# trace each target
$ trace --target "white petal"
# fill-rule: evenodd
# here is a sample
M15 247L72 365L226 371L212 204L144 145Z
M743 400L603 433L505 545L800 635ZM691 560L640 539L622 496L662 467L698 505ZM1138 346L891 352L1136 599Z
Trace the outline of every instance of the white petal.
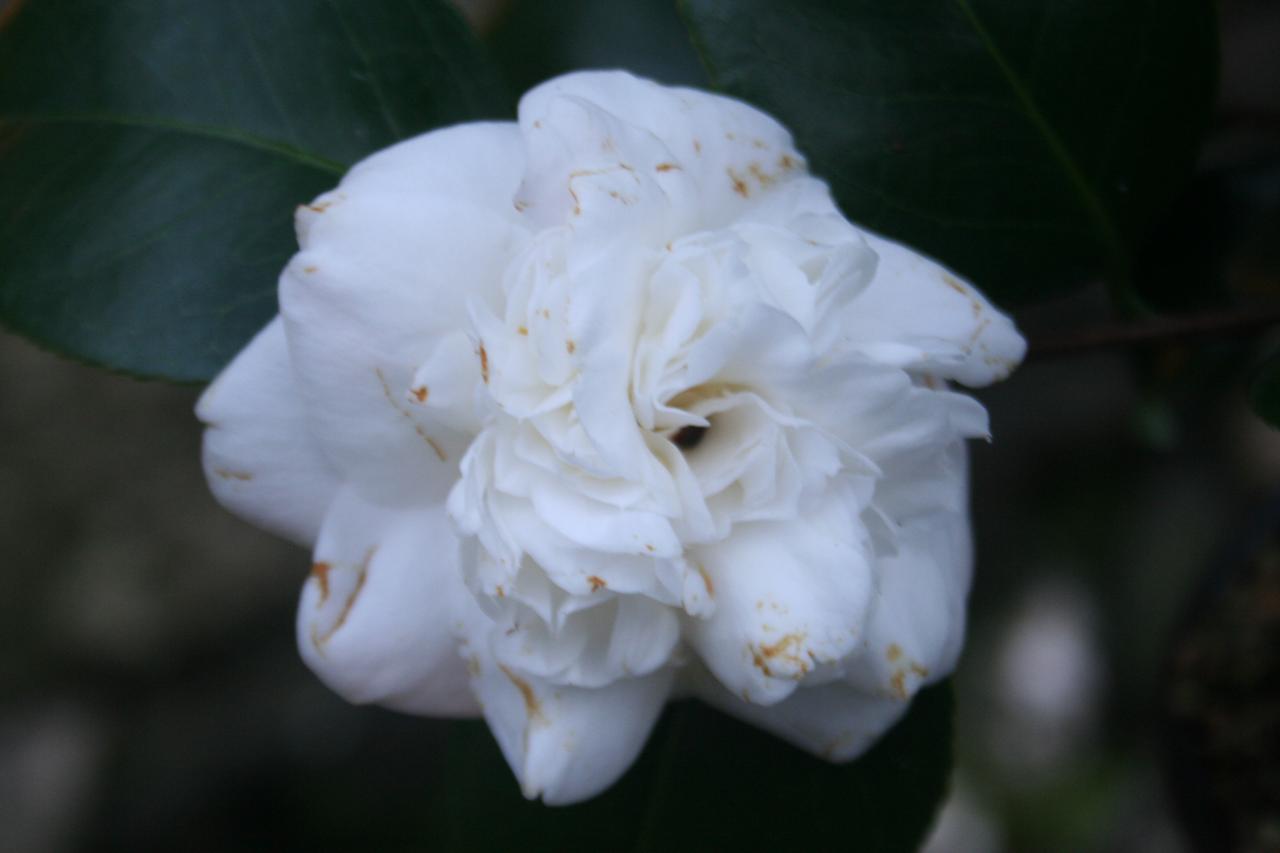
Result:
M366 502L352 488L343 489L326 519L315 551L312 575L305 584L298 610L297 632L302 658L330 688L354 703L376 703L409 713L458 716L475 714L478 709L468 685L465 663L459 654L456 636L461 610L475 606L463 585L459 563L461 545L440 505L397 512Z
M594 796L612 784L628 769L640 752L669 695L674 671L666 668L643 677L622 679L607 686L594 689L554 686L496 663L485 649L472 645L471 656L472 684L484 710L485 717L527 799L539 798L551 805L571 804Z
M847 678L862 689L906 701L920 686L939 680L953 671L963 643L965 624L965 606L971 578L973 556L970 527L967 517L965 447L956 444L941 454L949 464L936 466L930 475L919 474L918 490L930 488L934 495L933 511L924 512L918 495L877 495L877 502L890 515L905 519L896 530L896 553L881 556L877 562L877 593L867 628L865 653L847 669Z
M868 232L863 234L880 258L874 279L842 317L845 335L855 348L885 362L955 380L977 388L1007 377L1022 359L1027 346L1009 318L994 308L978 290L931 260L902 245Z
M845 489L835 485L819 505L805 508L799 518L786 522L765 522L736 525L725 543L691 549L690 558L699 561L707 573L717 608L707 619L686 619L687 638L713 673L733 693L751 702L770 704L785 699L812 670L837 664L861 642L872 591L872 576L867 535L858 519L859 508Z
M229 364L201 396L195 414L207 425L203 447L203 466L213 494L225 507L263 528L310 548L314 544L322 519L338 488L336 475L310 436L311 420L299 394L281 320L277 317Z
M568 221L574 209L583 209L584 190L600 175L605 182L632 172L670 198L673 211L704 227L717 227L748 214L753 205L778 187L803 174L803 158L796 152L789 134L772 118L740 101L696 90L664 87L623 72L582 72L558 77L528 92L520 102L520 124L530 150L532 164L520 197L539 208L528 211L546 225ZM625 197L626 185L603 187L606 197L614 191ZM667 223L679 234L684 220ZM622 199L613 199L617 206L627 203Z
M686 683L695 695L722 711L768 731L817 756L833 762L847 762L862 754L906 712L908 704L875 695L838 683L802 687L785 700L768 707L744 701L725 690L716 680L695 668L687 674Z
M457 464L471 437L457 413L414 403L412 393L422 393L420 367L438 358L441 340L468 326L467 303L497 294L506 262L526 237L509 202L523 161L516 133L511 125L467 125L434 132L371 157L353 169L338 189L299 209L301 248L281 277L280 297L295 368L313 420L312 430L345 480L386 501L441 499L457 475ZM465 380L478 388L483 375L479 351ZM463 387L449 390L464 405L469 396Z

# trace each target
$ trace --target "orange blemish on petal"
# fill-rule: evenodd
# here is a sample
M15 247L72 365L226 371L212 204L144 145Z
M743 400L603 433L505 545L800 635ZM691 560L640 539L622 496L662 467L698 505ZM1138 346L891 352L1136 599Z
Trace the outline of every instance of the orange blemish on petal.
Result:
M748 198L750 193L749 186L737 172L731 166L727 169L732 185L733 191L744 198Z
M796 160L792 156L785 154L779 158L779 167L785 170L789 170L794 168L798 165Z
M487 385L489 381L489 365L487 352L482 342L478 348L478 353L481 369L482 380Z
M370 563L377 550L376 546L370 548L362 561L357 567L358 573L356 583L343 605L342 609L333 625L323 634L316 632L313 627L312 636L313 644L318 650L342 628L347 620L357 600L366 584Z
M776 179L773 175L767 172L757 163L752 162L747 169L756 179L760 183L762 187L766 187L773 183Z
M886 658L891 663L895 662L901 658L903 653L901 648L898 644L894 643L888 646L886 652Z
M904 701L909 698L905 684L905 672L898 669L890 679L891 691L894 697Z
M213 473L217 476L223 479L242 481L246 482L254 479L251 473L219 468L220 469L213 469Z
M442 448L425 430L414 418L411 412L402 407L393 394L384 374L380 368L375 368L374 372L378 379L385 397L394 409L409 421L416 434L429 446L441 462L447 461L447 457Z
M954 277L948 274L943 274L941 277L942 282L948 287L965 296L969 296L969 290L959 281Z
M571 339L566 340L566 349L569 354L573 354L576 350L576 343Z
M909 667L910 671L915 675L921 679L927 678L930 670L917 662L912 662Z
M532 686L526 681L518 676L505 665L499 664L499 668L503 673L521 693L530 722L546 722L540 703Z
M692 141L693 148L696 154L701 154L702 150L702 146L700 142L696 137Z
M675 170L681 170L682 167L674 163L666 162L656 164L655 170L659 172L667 172Z
M321 561L312 564L310 573L311 577L315 578L320 590L320 597L316 607L323 605L327 600L330 594L329 577L329 573L331 569L331 564Z
M715 592L715 587L711 577L703 565L695 562L694 565L700 575L707 590L708 596L714 598Z
M318 267L313 265L303 267L303 272L306 274L313 274L318 271Z
M522 336L528 336L529 332L528 328L524 325L519 325L517 328L517 333Z
M414 399L419 403L425 403L429 396L429 388L424 385L409 389Z
M587 579L591 587L591 591L594 592L607 587L607 583L601 578L595 575L587 576Z

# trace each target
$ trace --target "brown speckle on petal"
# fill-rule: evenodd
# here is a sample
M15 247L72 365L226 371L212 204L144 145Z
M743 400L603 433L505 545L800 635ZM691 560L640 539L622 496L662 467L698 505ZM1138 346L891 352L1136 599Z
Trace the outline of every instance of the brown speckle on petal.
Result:
M500 664L499 668L503 673L521 693L526 709L526 713L530 723L546 723L547 721L535 691L529 683L517 675L508 667Z
M317 607L321 606L327 601L330 592L329 581L329 573L331 569L331 563L320 561L312 564L310 573L311 577L315 578L319 587L320 593L320 597L317 603Z
M603 588L607 588L607 583L601 578L595 575L587 576L587 579L591 587L591 592L596 592Z
M253 479L252 473L221 468L213 469L213 474L221 479L247 482Z
M744 179L731 167L728 167L727 173L731 181L733 191L745 199L749 197L750 193L750 188Z
M400 415L408 420L415 432L429 447L442 463L448 459L442 448L413 417L412 413L405 409L396 399L381 368L375 368L374 371L380 383L384 396L390 404ZM421 400L426 401L425 393Z

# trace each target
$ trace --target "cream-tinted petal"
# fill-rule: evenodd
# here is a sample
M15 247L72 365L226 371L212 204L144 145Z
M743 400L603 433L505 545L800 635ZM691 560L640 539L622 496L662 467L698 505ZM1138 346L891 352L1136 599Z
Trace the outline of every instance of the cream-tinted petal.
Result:
M675 671L665 668L642 677L620 679L607 686L591 689L553 685L496 662L488 652L482 632L474 638L468 650L473 689L483 707L485 717L525 796L554 806L575 803L598 794L618 779L638 756L669 695Z
M883 362L978 387L1006 378L1025 356L1026 344L1010 319L998 310L972 285L930 259L905 246L869 232L863 234L880 259L873 280L841 316L846 344Z
M762 522L736 525L727 541L691 549L689 556L703 567L714 590L716 608L709 617L685 619L687 641L728 691L752 703L774 704L792 693L815 670L837 664L861 643L873 587L870 546L851 490L836 485L817 505L806 507L797 518L784 522Z
M297 638L303 659L334 692L355 703L374 703L405 712L441 716L471 716L479 709L469 688L465 664L459 655L457 637L459 614L472 604L461 580L461 545L441 505L395 510L369 503L355 489L342 490L326 519L314 553L313 571L304 586L297 616Z
M300 395L281 320L277 317L269 323L212 383L199 400L195 413L207 428L204 435L202 461L213 494L228 509L263 528L310 548L314 543L325 514L340 485L335 472L311 436L312 421Z

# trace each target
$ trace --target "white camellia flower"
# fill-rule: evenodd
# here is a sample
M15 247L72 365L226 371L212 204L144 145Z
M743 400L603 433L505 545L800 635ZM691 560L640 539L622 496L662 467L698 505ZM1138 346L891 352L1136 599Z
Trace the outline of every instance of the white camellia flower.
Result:
M961 646L971 569L965 439L989 435L984 407L946 384L983 385L1006 376L1025 352L1014 326L969 285L915 252L849 224L778 123L740 101L615 73L578 73L547 82L523 97L517 123L476 123L435 131L379 152L353 168L338 188L297 211L299 250L280 279L280 312L204 394L197 411L207 426L203 460L215 495L234 512L315 550L296 623L302 657L343 697L420 715L484 715L527 796L565 804L598 794L629 767L668 698L691 694L834 762L855 758L901 716L918 688L951 672Z

